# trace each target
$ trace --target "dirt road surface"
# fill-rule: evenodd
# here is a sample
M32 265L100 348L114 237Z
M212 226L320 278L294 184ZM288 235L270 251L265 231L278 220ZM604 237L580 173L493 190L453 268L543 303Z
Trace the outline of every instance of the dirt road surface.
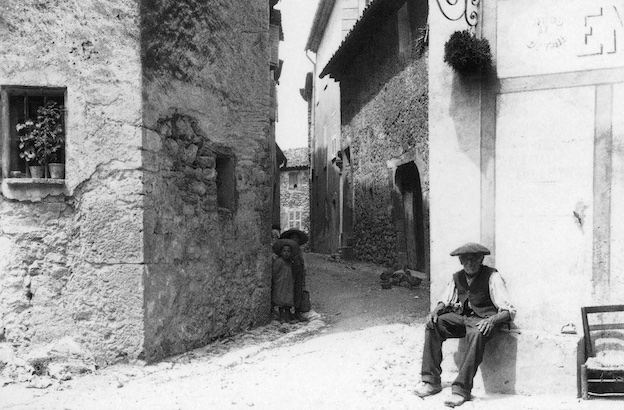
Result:
M55 381L45 389L29 388L27 384L10 384L0 389L0 409L303 409L444 409L444 399L450 395L450 387L434 397L422 399L413 394L413 386L418 382L425 318L429 305L429 291L426 281L417 289L400 287L384 290L379 285L379 275L383 269L372 264L337 262L323 255L306 254L307 280L315 313L307 323L292 325L275 322L150 366L132 365L115 365L86 376L63 382ZM481 391L473 391L474 399L460 408L469 409L621 409L624 402L599 400L584 402L575 398L552 396L529 397L505 395L487 395Z

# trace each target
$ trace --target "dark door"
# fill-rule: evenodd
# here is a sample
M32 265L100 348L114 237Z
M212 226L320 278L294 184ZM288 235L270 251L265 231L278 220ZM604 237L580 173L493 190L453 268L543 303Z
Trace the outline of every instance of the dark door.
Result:
M396 180L397 184L402 196L402 208L403 213L405 245L406 248L408 267L424 272L426 267L425 262L425 243L422 192L419 174L418 170L414 161L397 167Z

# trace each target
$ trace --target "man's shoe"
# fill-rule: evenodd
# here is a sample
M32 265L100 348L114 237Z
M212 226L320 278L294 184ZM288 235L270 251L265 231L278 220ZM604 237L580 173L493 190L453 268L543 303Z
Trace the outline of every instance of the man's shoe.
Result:
M468 400L464 397L459 394L455 393L453 393L449 399L445 400L445 405L452 408L456 407L461 405Z
M302 316L301 312L296 312L295 315L295 319L300 322L306 322L309 320Z
M424 382L420 382L416 387L414 391L415 394L422 398L428 396L434 395L438 393L442 390L442 388L440 384L436 385L430 383Z
M284 308L280 307L279 310L279 322L282 323L287 323L289 320L289 312Z

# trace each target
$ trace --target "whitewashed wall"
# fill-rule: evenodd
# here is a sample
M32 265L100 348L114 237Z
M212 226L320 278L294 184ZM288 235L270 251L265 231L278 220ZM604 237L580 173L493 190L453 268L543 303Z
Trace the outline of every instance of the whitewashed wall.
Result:
M623 302L624 278L621 267L624 261L624 180L624 54L624 0L514 0L482 1L476 10L479 20L474 32L490 41L496 73L485 77L459 75L443 62L444 45L452 32L468 28L467 20L461 16L462 1L453 6L442 0L430 0L430 110L431 246L432 305L436 303L441 289L460 266L448 253L466 241L479 241L494 252L485 262L500 269L519 312L515 322L521 333L513 335L513 346L497 350L500 359L494 366L512 367L514 388L501 391L540 393L540 385L532 385L528 374L540 366L533 362L556 356L563 358L560 368L545 373L541 385L550 378L560 391L576 391L576 349L582 333L580 306ZM561 327L568 323L576 324L579 333L575 336L561 335ZM462 18L451 22L446 16ZM502 376L488 369L487 374Z

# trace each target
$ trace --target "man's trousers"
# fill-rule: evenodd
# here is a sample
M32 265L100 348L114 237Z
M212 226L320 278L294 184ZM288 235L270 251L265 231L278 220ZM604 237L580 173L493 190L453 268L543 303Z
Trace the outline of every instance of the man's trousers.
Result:
M439 315L438 320L432 329L426 328L425 335L425 341L422 364L422 381L438 386L441 382L442 343L449 338L466 338L466 352L459 364L459 373L452 386L453 393L459 394L467 399L471 399L471 392L473 385L473 379L479 365L482 361L485 345L495 331L494 329L488 337L484 336L475 325L480 321L484 319L477 316L463 316L452 312Z

